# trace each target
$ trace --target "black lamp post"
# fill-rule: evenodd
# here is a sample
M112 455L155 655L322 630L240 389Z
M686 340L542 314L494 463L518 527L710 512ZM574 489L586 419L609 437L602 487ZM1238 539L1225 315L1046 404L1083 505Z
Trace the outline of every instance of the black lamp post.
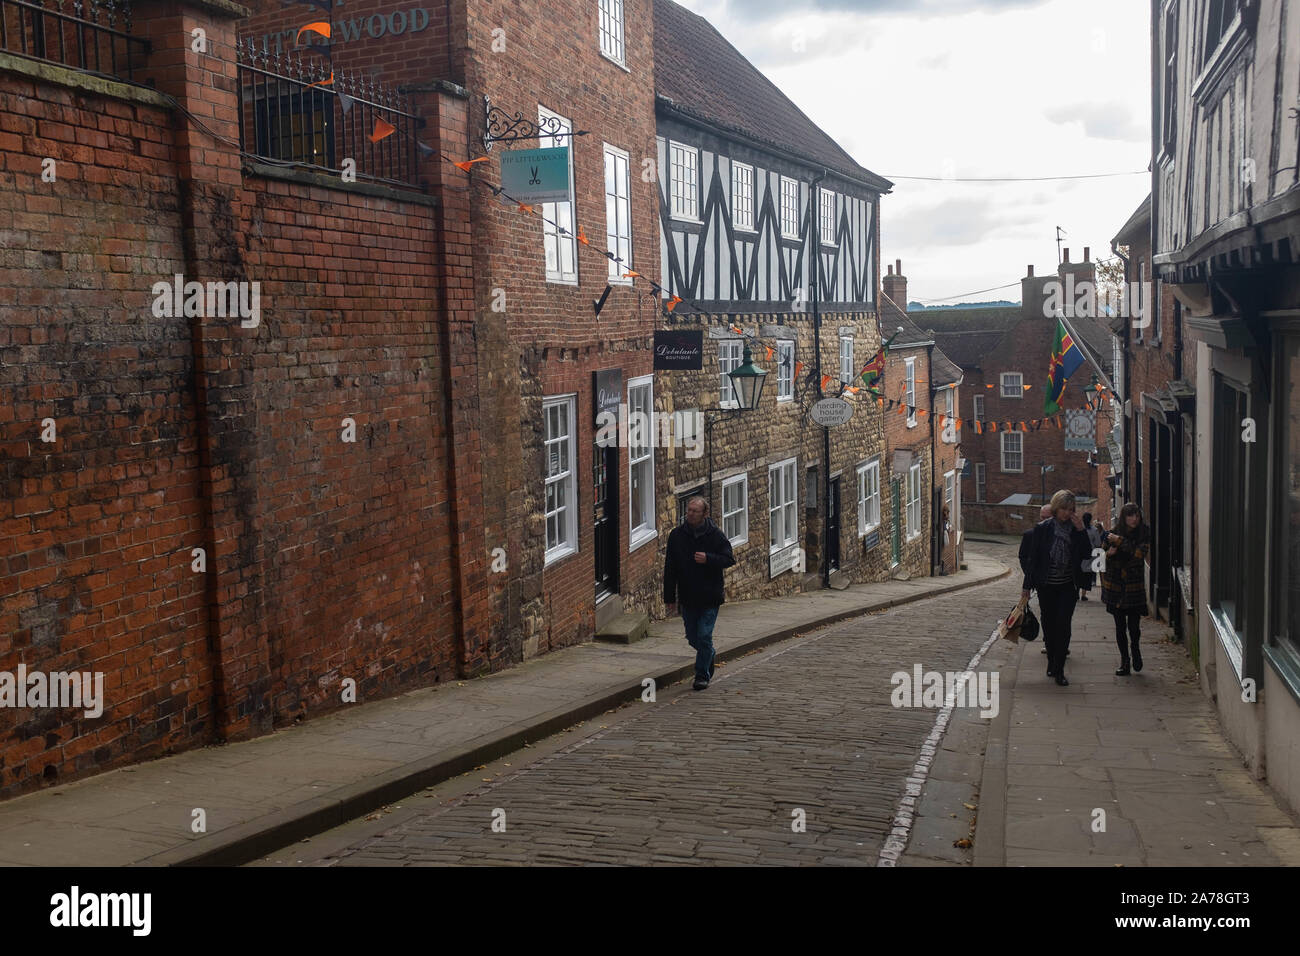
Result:
M741 365L729 373L739 410L745 411L757 408L768 372L753 364L751 351L747 340L744 347ZM720 409L705 409L706 441L708 447L708 493L709 506L711 513L713 508L713 446L711 434L713 426L726 410Z

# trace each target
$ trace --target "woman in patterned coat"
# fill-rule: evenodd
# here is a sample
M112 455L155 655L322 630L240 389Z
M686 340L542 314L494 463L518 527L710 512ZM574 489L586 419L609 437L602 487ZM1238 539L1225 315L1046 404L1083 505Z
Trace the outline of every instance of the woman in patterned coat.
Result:
M1119 523L1113 532L1105 536L1107 560L1102 582L1102 596L1108 610L1115 618L1116 641L1121 657L1121 665L1115 672L1117 676L1129 676L1131 661L1132 670L1140 672L1143 666L1139 643L1140 637L1140 618L1147 614L1144 562L1149 548L1150 533L1136 504L1127 502L1121 510Z

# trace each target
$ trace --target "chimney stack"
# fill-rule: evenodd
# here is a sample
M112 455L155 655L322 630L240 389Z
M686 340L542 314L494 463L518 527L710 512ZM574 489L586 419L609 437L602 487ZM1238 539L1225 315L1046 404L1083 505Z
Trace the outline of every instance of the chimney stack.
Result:
M1063 248L1063 264L1070 264L1070 251L1068 247Z
M897 259L890 269L889 273L883 280L883 291L898 307L903 312L907 312L907 278L902 274L901 259Z
M1090 247L1084 247L1083 258L1083 263L1088 263L1090 259Z

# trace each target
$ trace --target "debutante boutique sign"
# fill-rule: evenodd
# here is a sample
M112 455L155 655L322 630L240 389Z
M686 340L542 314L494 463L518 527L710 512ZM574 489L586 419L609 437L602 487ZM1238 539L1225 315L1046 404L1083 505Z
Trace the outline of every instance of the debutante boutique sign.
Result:
M654 360L653 369L658 370L702 370L703 330L656 330L654 334Z

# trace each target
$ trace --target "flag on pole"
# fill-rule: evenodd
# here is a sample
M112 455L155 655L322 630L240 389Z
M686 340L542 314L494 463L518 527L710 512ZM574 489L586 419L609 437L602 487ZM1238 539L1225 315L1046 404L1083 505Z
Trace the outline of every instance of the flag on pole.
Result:
M871 391L878 391L885 367L885 361L890 345L899 334L897 330L894 335L884 342L870 361L864 366L859 375L864 385Z
M1049 374L1045 398L1044 411L1046 415L1053 415L1060 410L1060 400L1068 380L1084 362L1084 357L1081 351L1065 328L1063 322L1058 318L1055 340L1049 363Z

